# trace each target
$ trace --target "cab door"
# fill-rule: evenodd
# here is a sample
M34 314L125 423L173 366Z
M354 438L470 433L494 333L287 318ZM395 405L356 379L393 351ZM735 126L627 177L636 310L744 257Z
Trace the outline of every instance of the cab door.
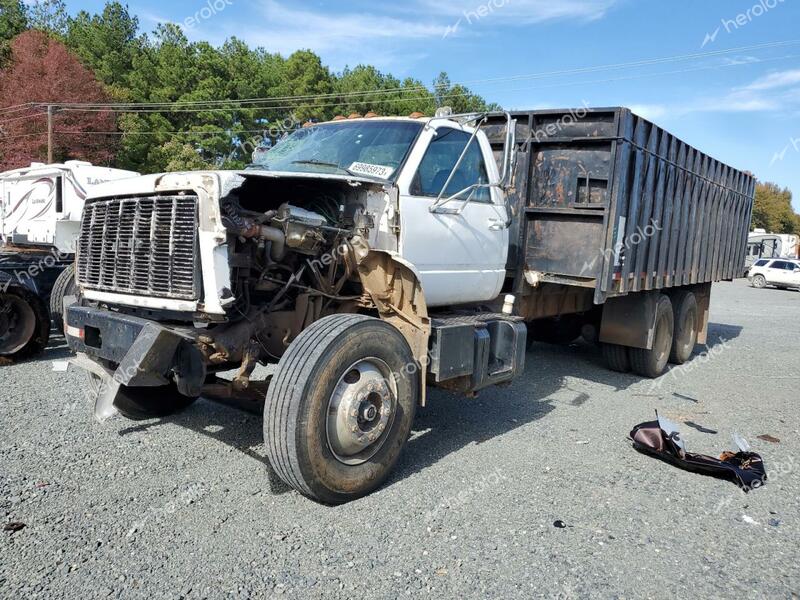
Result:
M503 196L498 187L499 175L488 141L482 133L472 138L472 132L450 121L437 123L433 121L423 132L398 180L400 195L400 254L418 269L428 306L443 306L492 300L499 295L504 281L509 240ZM450 182L443 199L476 184L483 186L465 194L437 208L436 201L449 178ZM450 176L466 147L465 157L458 169Z

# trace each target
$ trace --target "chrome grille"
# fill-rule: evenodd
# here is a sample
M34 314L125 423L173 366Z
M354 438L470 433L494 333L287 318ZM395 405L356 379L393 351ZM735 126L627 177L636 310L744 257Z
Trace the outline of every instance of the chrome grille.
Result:
M198 199L196 195L180 194L140 197L116 198L88 203L84 210L78 247L78 282L87 289L127 294L190 300L199 299L199 267L197 260Z

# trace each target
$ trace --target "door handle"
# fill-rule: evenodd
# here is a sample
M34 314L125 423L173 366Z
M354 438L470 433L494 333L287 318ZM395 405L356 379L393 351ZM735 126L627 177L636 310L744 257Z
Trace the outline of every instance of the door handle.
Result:
M491 231L501 231L505 229L505 222L499 219L489 219L488 224L488 229Z

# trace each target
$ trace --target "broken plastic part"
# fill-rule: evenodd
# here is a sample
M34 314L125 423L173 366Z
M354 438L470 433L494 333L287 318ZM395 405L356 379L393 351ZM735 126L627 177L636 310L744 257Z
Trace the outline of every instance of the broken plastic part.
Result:
M732 435L732 439L734 444L739 450L741 452L747 453L751 452L751 448L748 442L737 433L739 432L734 432Z

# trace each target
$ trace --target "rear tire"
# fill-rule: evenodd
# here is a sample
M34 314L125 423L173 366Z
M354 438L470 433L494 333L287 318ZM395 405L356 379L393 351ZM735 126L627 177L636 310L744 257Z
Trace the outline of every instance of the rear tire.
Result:
M687 291L680 291L672 296L674 316L674 337L669 362L678 365L684 364L691 357L697 341L698 331L698 306L694 293Z
M419 396L420 380L417 366L408 343L396 328L380 320L360 315L333 315L317 321L298 336L281 359L267 394L264 411L264 435L269 461L276 474L288 485L311 499L328 504L340 504L368 494L383 483L396 463L409 436Z
M673 342L674 330L674 316L671 301L667 296L661 294L656 307L655 330L652 349L630 348L629 354L633 371L642 377L656 378L663 374L670 356Z
M63 335L65 330L65 318L63 301L65 296L74 295L77 291L77 286L75 282L75 268L74 264L70 264L59 276L54 285L50 298L50 308L51 318L56 329L59 333Z
M762 275L755 275L752 279L751 284L754 288L761 289L766 287L767 283L766 278Z
M602 345L602 353L608 368L614 371L625 373L630 372L631 366L629 355L629 347L604 343Z
M48 311L42 300L32 292L21 288L11 287L0 295L0 356L15 359L23 359L41 353L49 342L50 330L50 321Z

